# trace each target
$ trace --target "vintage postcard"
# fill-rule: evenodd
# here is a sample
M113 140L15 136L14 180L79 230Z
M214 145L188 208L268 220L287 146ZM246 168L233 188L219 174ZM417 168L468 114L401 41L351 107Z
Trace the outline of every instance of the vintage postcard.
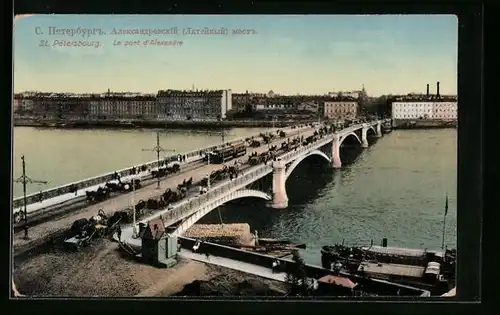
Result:
M17 16L14 22L13 169L12 209L13 295L34 297L327 296L451 296L455 291L457 152L457 18L452 15L83 15L34 15Z

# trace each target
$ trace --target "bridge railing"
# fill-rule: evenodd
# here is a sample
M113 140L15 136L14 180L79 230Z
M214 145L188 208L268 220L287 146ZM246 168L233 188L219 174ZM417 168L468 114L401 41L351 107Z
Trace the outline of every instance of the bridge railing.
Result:
M83 180L70 183L45 190L40 193L34 193L27 196L27 205L32 204L43 200L52 198L69 193L71 188L75 187L79 190L94 186L103 184L114 179L114 171L106 174L93 177ZM179 155L186 155L186 160L196 157L202 158L202 154L208 151L214 150L220 147L222 145L212 145L204 148L193 150ZM133 174L133 166L129 167L115 172L121 177L129 176ZM18 197L13 200L13 209L21 207L24 205L23 197ZM154 160L146 163L139 163L138 166L144 165L149 169L158 167L158 161ZM166 160L171 161L177 161L177 156L180 154L175 154L164 158L159 162L162 163ZM231 141L229 141L230 145L243 140L248 137L241 137ZM287 128L279 128L282 129L290 129L289 127ZM257 136L260 134L255 134L252 136Z
M306 152L313 150L326 144L332 141L333 141L334 135L328 135L323 138L313 143L298 148L297 151L292 151L288 152L278 158L280 159L286 164L293 161L294 160L299 156L305 153Z
M252 169L241 176L231 181L220 184L204 194L193 198L192 199L180 204L173 209L161 214L166 226L171 225L195 213L200 207L209 202L211 202L232 192L240 189L248 185L258 179L272 172L272 165L262 165L253 169Z

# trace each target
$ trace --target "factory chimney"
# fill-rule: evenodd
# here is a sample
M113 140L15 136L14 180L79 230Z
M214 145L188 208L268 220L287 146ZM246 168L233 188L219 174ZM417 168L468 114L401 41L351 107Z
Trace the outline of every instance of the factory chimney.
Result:
M440 97L440 84L438 80L437 85L437 97Z
M429 96L429 84L427 84L427 86L426 95Z

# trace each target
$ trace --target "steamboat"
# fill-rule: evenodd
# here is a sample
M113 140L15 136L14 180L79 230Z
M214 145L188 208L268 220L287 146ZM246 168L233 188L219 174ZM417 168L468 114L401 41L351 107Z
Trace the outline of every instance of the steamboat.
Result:
M369 246L348 246L343 243L332 246L323 246L321 251L323 268L337 270L341 270L367 277L384 280L429 290L434 295L440 295L450 290L455 284L456 249L447 249L443 252L395 247L388 247L386 237L380 246L373 245L373 240Z

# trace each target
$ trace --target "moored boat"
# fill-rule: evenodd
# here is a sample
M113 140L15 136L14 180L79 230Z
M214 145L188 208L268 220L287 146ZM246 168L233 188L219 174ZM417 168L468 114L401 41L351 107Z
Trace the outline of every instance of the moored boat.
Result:
M444 290L449 290L450 286L454 285L455 273L456 250L452 249L446 249L444 253L440 251L436 251L396 247L387 247L387 239L384 239L381 246L376 246L372 244L369 246L349 246L342 244L338 244L331 246L323 246L321 251L322 257L322 267L328 269L342 269L354 273L373 278L424 288L438 294Z

